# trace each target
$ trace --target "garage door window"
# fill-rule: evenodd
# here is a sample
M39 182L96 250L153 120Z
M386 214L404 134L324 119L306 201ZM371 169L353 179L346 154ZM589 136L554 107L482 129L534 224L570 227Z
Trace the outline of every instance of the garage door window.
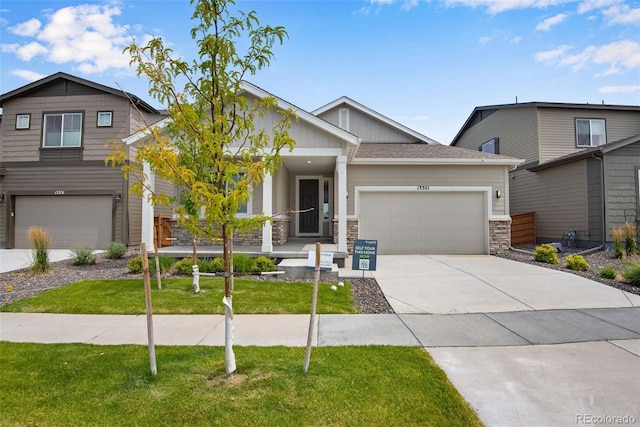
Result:
M43 147L81 147L82 125L82 113L65 113L63 114L44 114Z

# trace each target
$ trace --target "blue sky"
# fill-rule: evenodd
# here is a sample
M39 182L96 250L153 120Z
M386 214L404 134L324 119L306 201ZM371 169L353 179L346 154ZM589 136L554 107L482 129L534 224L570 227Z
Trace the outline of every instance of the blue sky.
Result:
M640 105L640 0L384 0L316 1L294 0L238 1L235 8L245 11L255 10L262 24L285 26L290 38L275 49L276 58L272 65L247 80L309 112L345 95L444 144L449 144L475 106L533 101ZM140 40L150 34L161 36L183 57L192 58L196 47L189 35L192 10L187 0L120 0L114 1L36 0L3 0L0 6L0 93L5 93L50 74L61 71L136 94L158 108L162 106L148 96L146 82L136 77L122 51L133 36Z

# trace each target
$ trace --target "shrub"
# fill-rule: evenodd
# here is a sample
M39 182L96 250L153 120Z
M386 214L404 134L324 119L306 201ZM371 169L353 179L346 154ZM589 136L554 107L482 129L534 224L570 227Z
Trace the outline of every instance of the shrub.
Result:
M158 258L161 273L165 273L170 271L177 260L173 257L165 255L160 255Z
M174 264L174 268L177 273L185 275L193 275L193 261L191 257L187 257L179 261ZM208 260L204 260L196 259L196 262L199 268L199 272L206 273L211 272Z
M212 259L209 264L209 270L214 273L224 272L225 268L224 267L224 262L223 258L221 258L217 257Z
M623 275L626 281L635 286L640 286L640 262L635 262L633 263L627 263L625 268L623 271Z
M636 226L634 223L626 222L623 228L624 231L625 247L627 255L633 255L638 253L638 248L636 236Z
M273 259L262 256L261 256L255 259L255 272L268 272L275 271L276 267L275 263Z
M126 245L120 242L111 242L106 249L107 254L107 258L112 259L119 259L123 258L127 250Z
M534 250L534 259L539 262L557 265L558 263L558 258L556 248L549 244L544 244L537 246Z
M578 271L588 271L590 268L590 266L581 255L571 255L566 258L566 267L571 270Z
M617 275L617 273L614 267L610 266L606 266L600 268L598 273L600 278L612 279L616 279Z
M96 263L96 259L93 254L94 248L88 245L82 245L80 246L76 246L71 249L72 254L73 252L72 264L78 266L93 265Z
M238 253L233 256L233 268L234 272L239 273L251 273L255 271L255 259L246 254Z
M34 273L44 273L49 271L50 266L48 254L48 250L51 244L51 240L49 234L42 227L36 226L31 226L26 233L31 246L34 251L34 258L31 265L31 271Z
M129 260L127 263L127 268L130 273L134 274L138 274L142 272L143 271L143 267L142 256L138 256Z

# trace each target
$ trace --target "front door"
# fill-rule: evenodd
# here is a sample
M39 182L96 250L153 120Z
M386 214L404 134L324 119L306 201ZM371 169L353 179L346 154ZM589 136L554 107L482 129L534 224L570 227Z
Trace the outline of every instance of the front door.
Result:
M319 195L319 179L301 179L299 182L299 233L304 234L319 234L319 216L320 212Z

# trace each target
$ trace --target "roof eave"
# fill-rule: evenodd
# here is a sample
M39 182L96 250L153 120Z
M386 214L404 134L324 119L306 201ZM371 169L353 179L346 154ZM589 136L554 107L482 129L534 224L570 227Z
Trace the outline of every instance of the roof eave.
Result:
M352 164L369 165L491 165L514 166L519 165L525 161L522 159L472 159L450 158L445 159L441 158L356 158L351 162Z

